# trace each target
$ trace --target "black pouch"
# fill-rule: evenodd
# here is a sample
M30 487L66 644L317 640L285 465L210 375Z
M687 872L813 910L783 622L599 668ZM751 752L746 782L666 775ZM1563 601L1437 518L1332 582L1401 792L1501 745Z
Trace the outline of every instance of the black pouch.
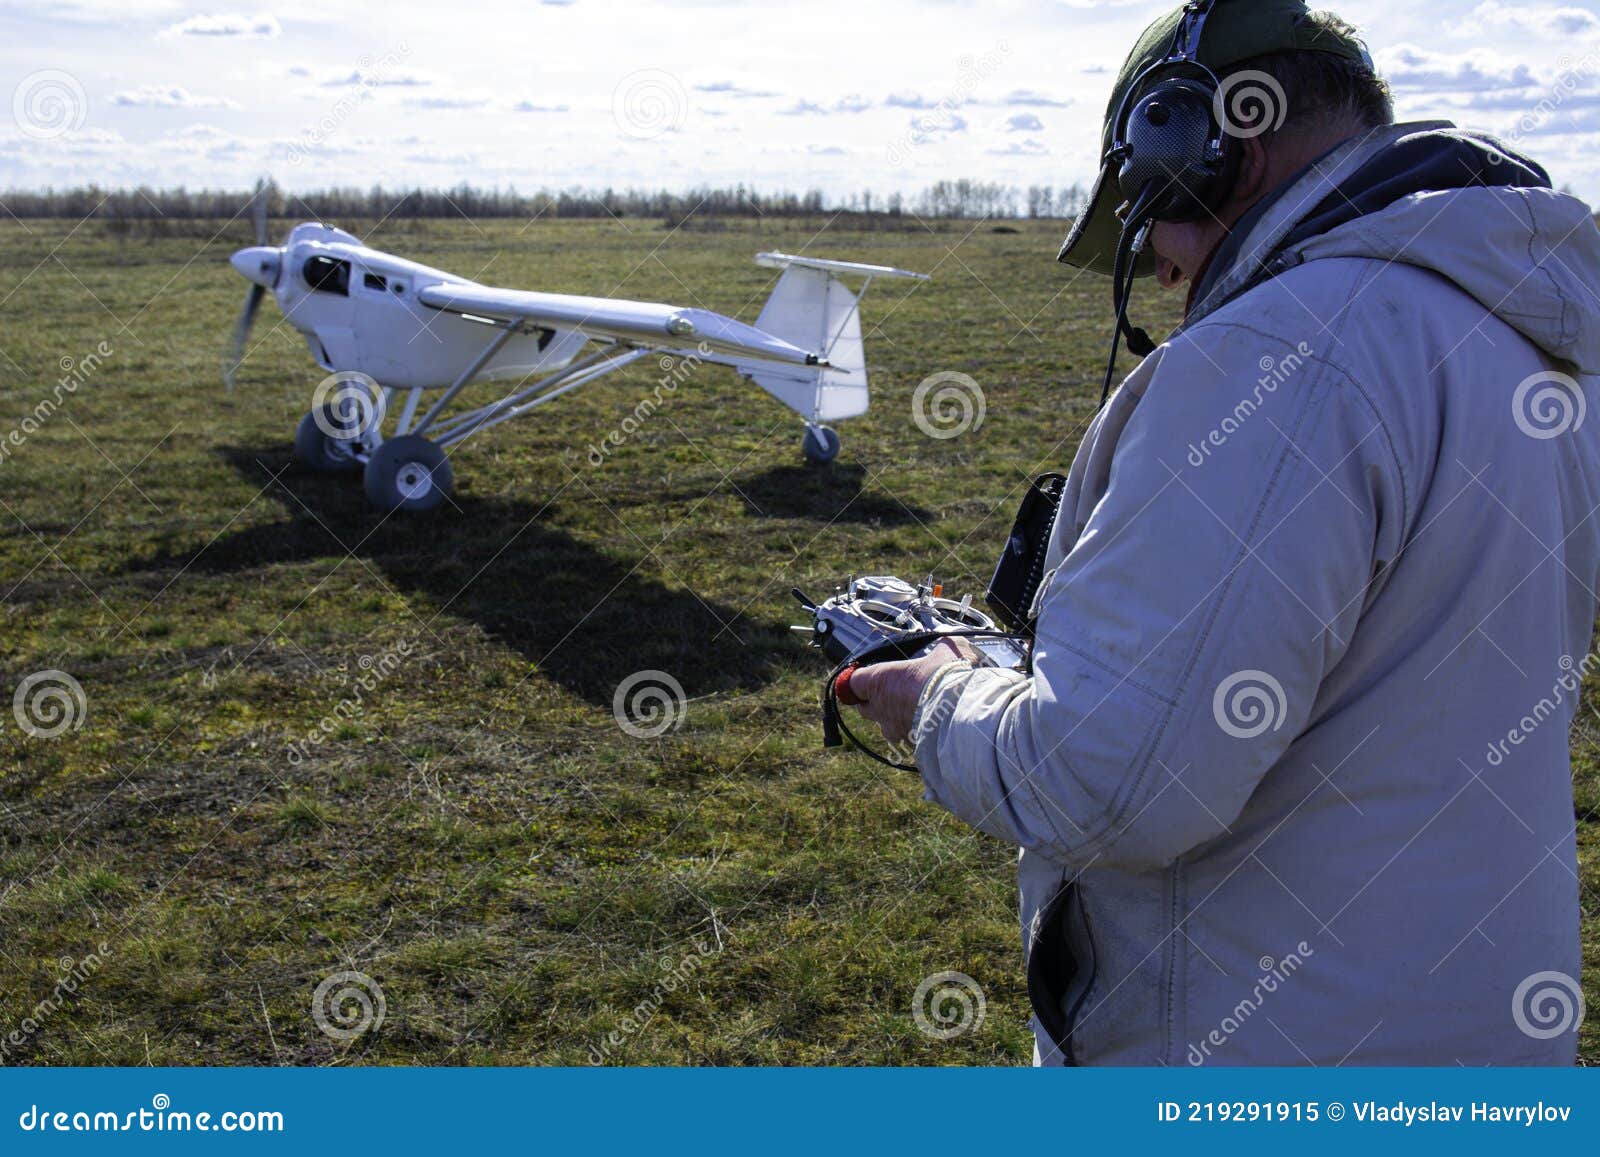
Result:
M1035 479L1021 504L1005 549L996 567L985 597L986 603L1008 630L1032 638L1034 623L1029 611L1042 579L1052 531L1067 482L1066 475L1050 472Z

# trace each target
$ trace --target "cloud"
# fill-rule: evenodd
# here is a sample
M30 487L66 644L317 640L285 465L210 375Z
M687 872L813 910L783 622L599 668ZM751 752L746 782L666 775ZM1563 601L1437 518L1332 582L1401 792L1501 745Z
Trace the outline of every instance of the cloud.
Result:
M779 115L791 116L814 115L827 115L828 111L822 106L815 103L803 100L797 100L794 105L779 111Z
M914 139L925 139L930 136L943 133L955 134L966 132L969 126L965 118L952 112L942 111L933 114L915 117L910 121Z
M465 109L474 109L486 107L491 103L492 95L482 90L461 90L457 91L441 90L413 97L407 97L403 103L413 108L436 110Z
M927 110L935 107L935 102L929 100L914 92L891 93L885 100L885 106L918 110Z
M807 149L808 154L815 156L840 156L845 155L846 150L838 146L828 146L810 145Z
M1404 44L1379 54L1380 70L1386 80L1395 88L1422 88L1452 91L1475 91L1532 86L1536 81L1527 65L1513 63L1490 52L1477 50L1460 53L1440 53Z
M200 14L163 29L162 36L187 36L225 38L248 37L277 37L282 31L277 19L268 13L251 16L240 14Z
M521 100L514 103L511 107L511 111L519 113L566 113L570 111L569 106L565 104L543 105L526 100ZM544 0L548 3L552 0Z
M872 102L859 94L849 94L836 101L833 107L836 111L848 113L860 113L872 107Z
M113 104L128 107L151 107L175 109L236 109L241 106L226 98L196 95L179 86L146 85L135 89L118 91L111 94L109 98Z
M252 151L254 143L211 125L197 124L164 134L155 144L156 148L169 152L224 159Z
M355 70L328 76L318 83L323 87L345 87L349 86L374 87L422 87L435 83L432 76L420 73L400 73Z
M1060 99L1051 97L1033 90L1019 89L1012 91L998 101L1000 105L1066 108L1074 102L1070 98Z
M1030 138L1019 142L1012 142L1005 147L986 150L988 155L1001 156L1017 156L1036 157L1048 154L1048 149L1039 142Z
M1030 113L1019 113L1011 116L1003 122L1003 132L1039 132L1044 130L1045 126L1037 115Z
M781 95L775 92L747 88L731 81L724 80L695 85L695 91L726 96L736 99L751 99L772 98Z
M476 167L478 163L477 155L469 152L458 152L454 153L417 153L407 154L403 159L410 163L433 166Z
M1461 100L1458 107L1479 111L1518 113L1548 122L1561 112L1600 107L1600 91L1559 88L1543 94L1536 100L1525 93L1476 92Z
M88 155L127 152L130 143L120 134L111 130L87 128L67 132L46 142L25 138L15 138L0 142L0 154L21 155L39 149L48 148L52 153L67 152L79 155Z
M1548 38L1567 38L1600 33L1600 16L1581 8L1532 5L1509 6L1494 0L1487 0L1473 11L1463 32L1497 29L1519 31Z

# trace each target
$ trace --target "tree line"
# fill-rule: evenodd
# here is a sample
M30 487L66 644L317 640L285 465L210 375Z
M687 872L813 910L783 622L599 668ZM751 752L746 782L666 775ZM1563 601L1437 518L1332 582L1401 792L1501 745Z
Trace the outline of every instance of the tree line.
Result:
M830 198L819 190L766 192L746 186L699 187L683 191L578 187L522 193L513 188L484 190L464 184L447 189L373 187L288 191L268 182L263 191L272 217L413 219L471 217L658 218L675 225L696 217L812 217L828 213L965 219L1074 217L1084 208L1085 190L1081 185L1020 187L993 182L964 179L940 181L913 195L860 192ZM112 190L90 185L71 189L16 190L0 193L0 214L21 218L57 217L111 221L225 219L244 212L253 194L247 190L136 187Z

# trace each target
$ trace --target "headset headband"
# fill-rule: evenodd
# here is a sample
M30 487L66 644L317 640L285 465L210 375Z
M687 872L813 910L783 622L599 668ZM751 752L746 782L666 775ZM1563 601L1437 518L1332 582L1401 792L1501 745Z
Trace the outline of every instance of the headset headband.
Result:
M1220 81L1212 70L1197 59L1205 23L1217 0L1191 0L1185 6L1167 56L1147 66L1130 83L1117 109L1111 149L1102 161L1119 159L1126 146L1125 135L1130 105L1147 88L1146 83L1153 74L1187 65L1203 73L1214 87L1220 86Z

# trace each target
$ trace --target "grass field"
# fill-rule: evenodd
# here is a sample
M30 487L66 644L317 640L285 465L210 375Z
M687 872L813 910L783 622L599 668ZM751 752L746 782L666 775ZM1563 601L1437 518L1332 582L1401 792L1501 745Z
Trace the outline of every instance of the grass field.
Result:
M821 662L796 641L791 585L826 593L852 568L942 577L953 590L980 592L1026 480L1067 463L1094 403L1108 326L1105 284L1053 264L1059 225L1023 222L1015 232L957 222L893 233L839 231L817 220L670 232L655 222L386 222L373 243L490 283L696 303L753 320L770 280L750 259L762 247L894 264L935 274L925 286L879 282L865 302L875 401L869 417L842 425L844 452L831 470L803 468L793 416L728 371L703 367L597 468L587 450L617 427L661 372L647 362L459 449L455 505L418 519L371 514L356 482L309 475L291 465L290 439L320 373L269 301L236 392L222 393L218 357L245 290L225 257L250 239L244 223L111 237L100 223L0 223L0 436L50 394L68 357L86 379L0 466L1 690L47 667L71 673L88 701L81 728L47 740L0 723L0 1038L29 1022L7 1063L911 1063L1020 1063L1031 1051L1014 908L1013 852L922 803L914 779L820 747L816 699ZM1600 1008L1600 722L1586 710L1574 734L1589 1004ZM947 969L973 976L988 1001L982 1028L945 1042L917 1030L911 1002L921 979ZM928 438L911 420L912 389L945 369L973 375L987 400L982 426L950 439ZM675 729L635 739L613 717L613 693L627 676L667 671L688 697ZM342 1040L311 1014L318 984L349 970L382 988L382 1027ZM1588 1018L1583 1056L1600 1061L1600 1017Z

